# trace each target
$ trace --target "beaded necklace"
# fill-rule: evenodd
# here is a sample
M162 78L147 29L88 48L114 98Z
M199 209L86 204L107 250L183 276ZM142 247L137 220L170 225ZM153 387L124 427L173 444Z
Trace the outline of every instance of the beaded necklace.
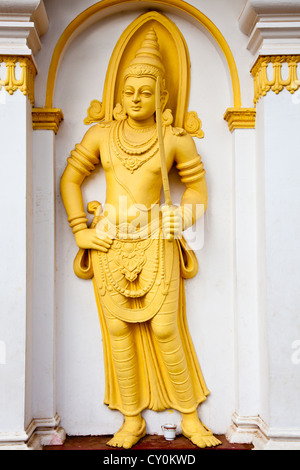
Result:
M114 127L112 135L111 143L115 154L122 163L124 167L132 173L152 158L159 150L158 137L156 126L153 126L153 132L150 137L141 143L130 142L128 138L125 137L124 127L126 121L122 120L117 122ZM147 128L148 133L151 128ZM131 126L129 130L133 130ZM138 129L137 132L142 133ZM141 130L146 132L146 129Z

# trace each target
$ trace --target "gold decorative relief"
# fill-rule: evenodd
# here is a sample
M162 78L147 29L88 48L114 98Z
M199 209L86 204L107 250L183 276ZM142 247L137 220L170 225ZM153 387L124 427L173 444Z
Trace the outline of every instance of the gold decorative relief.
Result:
M300 85L300 81L298 79L298 65L300 61L300 55L292 56L283 55L279 56L263 56L259 57L252 69L251 72L254 79L254 103L256 104L262 96L266 96L269 91L273 91L277 95L285 88L292 94L297 91ZM282 66L286 63L288 67L288 74L287 78L283 78Z
M57 108L33 108L32 113L32 121L34 130L52 130L56 133L58 132L59 126L64 117L62 111Z
M104 109L101 102L97 100L93 100L90 104L90 106L87 111L87 115L85 119L84 118L84 123L87 125L94 123L101 122L104 118Z
M29 99L32 104L34 103L34 79L37 72L36 68L31 58L27 57L13 56L0 56L0 63L6 63L6 69L7 73L5 79L0 79L0 90L3 86L7 92L11 95L18 89L25 95L27 95ZM20 78L16 78L16 66L18 62L21 70Z
M202 129L202 123L200 119L198 117L197 113L193 111L192 111L188 113L187 114L184 121L184 128L190 135L194 137L203 138L204 136L204 132Z
M256 108L229 108L224 115L224 119L228 122L229 129L231 132L236 129L250 129L255 128L256 116Z
M188 133L193 137L204 138L204 132L202 129L202 122L199 118L196 112L192 111L186 114L184 122L184 130ZM97 100L93 100L90 105L87 111L87 115L84 120L84 124L89 125L93 123L98 123L104 120L104 108L101 102ZM118 103L114 110L114 118L119 121L119 116L122 116L123 110L122 106ZM164 113L163 118L164 120L164 124L172 124L173 120L173 116L169 117L170 110L167 109Z

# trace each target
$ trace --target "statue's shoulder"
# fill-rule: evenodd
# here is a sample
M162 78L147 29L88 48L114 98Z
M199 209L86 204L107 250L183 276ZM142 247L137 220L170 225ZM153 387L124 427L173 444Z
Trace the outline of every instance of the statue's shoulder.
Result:
M104 121L93 124L91 127L90 126L86 134L87 135L96 136L102 134L105 129L109 129L112 126L113 122L113 121L110 122Z
M166 133L166 142L169 142L171 146L176 152L177 155L181 155L185 156L186 155L195 153L195 143L193 138L186 130L182 128L169 126Z
M194 145L194 141L192 135L183 128L168 126L168 133L171 139L175 142L177 146L187 146Z
M94 125L90 127L87 134L91 136L92 139L97 139L95 140L100 141L104 138L107 138L107 132L110 130L114 123L114 121L104 121L96 123Z
M94 125L99 129L110 129L113 125L116 122L114 121L103 121L101 122L100 122Z
M182 137L187 135L187 132L182 128L170 126L168 126L168 127L170 131L171 135L178 137Z
M83 138L82 143L86 148L96 148L98 147L100 142L107 138L107 129L111 128L112 122L99 122L101 123L96 123L94 124L88 129Z
M172 134L178 137L182 137L187 135L187 131L186 133L185 129L176 127L172 127Z

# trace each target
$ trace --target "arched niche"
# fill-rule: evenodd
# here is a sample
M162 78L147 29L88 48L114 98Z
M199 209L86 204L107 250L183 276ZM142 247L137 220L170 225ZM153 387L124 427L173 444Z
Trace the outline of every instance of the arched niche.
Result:
M60 37L55 47L50 64L47 82L45 108L53 108L53 100L56 78L60 63L66 50L74 39L83 31L97 21L111 15L123 10L128 11L134 9L138 6L143 9L148 8L154 10L170 11L174 13L188 17L190 21L196 22L206 29L213 39L218 45L226 60L230 74L231 79L233 108L241 108L241 98L240 83L237 69L234 57L230 48L226 40L220 31L210 19L200 11L186 2L179 0L155 0L151 1L141 0L137 3L136 0L103 0L88 8L81 13L69 24Z

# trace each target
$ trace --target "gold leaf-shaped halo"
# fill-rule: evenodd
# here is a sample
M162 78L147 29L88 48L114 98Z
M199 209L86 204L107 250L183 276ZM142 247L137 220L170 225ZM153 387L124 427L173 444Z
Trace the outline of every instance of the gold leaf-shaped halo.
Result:
M204 138L204 132L202 129L202 122L198 117L197 113L193 111L191 111L186 114L184 122L184 128L188 134L189 134L193 137L202 138Z

